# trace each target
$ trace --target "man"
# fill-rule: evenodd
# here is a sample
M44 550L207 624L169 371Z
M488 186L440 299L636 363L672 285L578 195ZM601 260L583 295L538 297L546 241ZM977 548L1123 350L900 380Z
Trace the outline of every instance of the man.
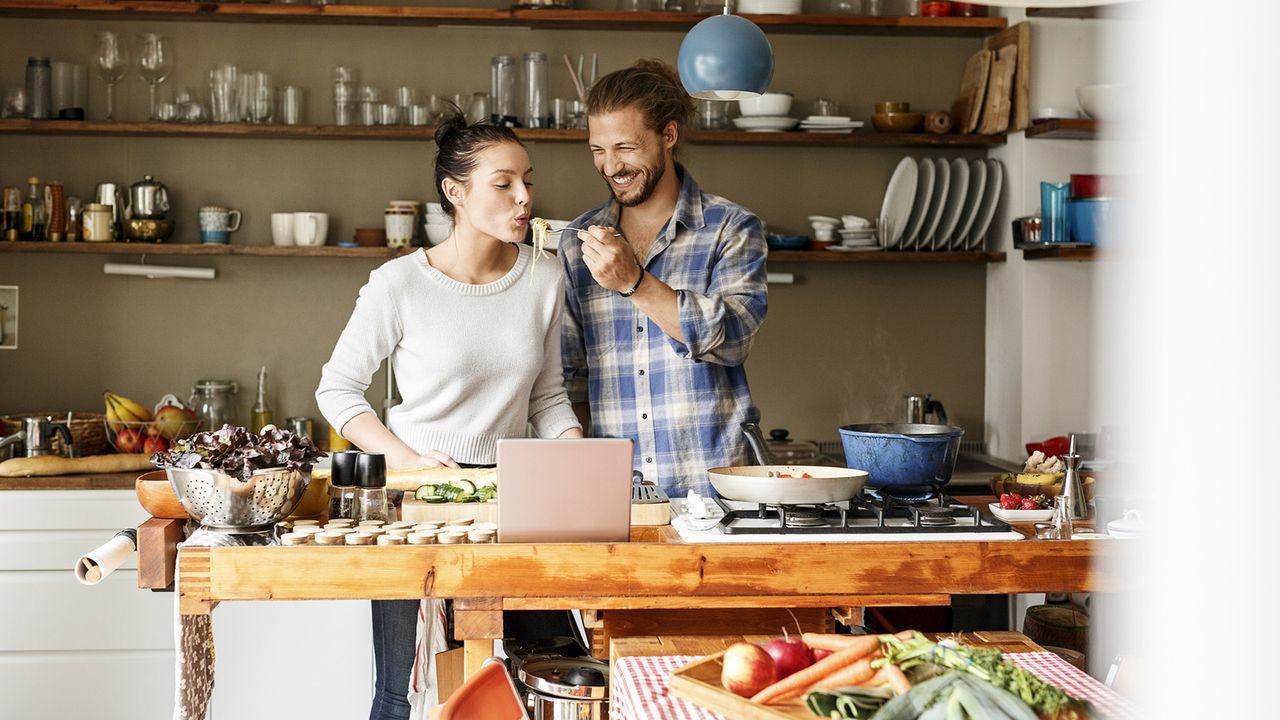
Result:
M611 200L579 217L571 226L585 230L563 234L559 253L567 274L563 350L567 389L576 411L592 436L630 437L635 441L634 467L674 497L691 489L708 494L707 468L748 463L748 452L740 424L760 417L750 398L744 363L767 309L765 232L761 221L747 210L720 197L701 191L691 175L673 159L693 102L670 67L658 61L643 61L602 78L591 90L587 100L590 145L596 167L611 190Z

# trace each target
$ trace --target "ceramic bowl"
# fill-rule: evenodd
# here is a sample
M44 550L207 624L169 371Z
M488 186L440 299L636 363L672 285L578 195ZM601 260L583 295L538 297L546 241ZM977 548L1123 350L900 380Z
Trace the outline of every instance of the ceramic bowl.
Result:
M738 101L740 111L742 116L757 116L784 117L788 115L793 99L791 93L765 93L756 98L742 99Z
M1051 500L1062 492L1063 484L1061 474L1054 478L1053 482L1045 484L1036 484L1017 482L1018 474L1002 474L993 478L991 482L991 489L997 500L1003 493L1011 493L1020 495L1024 497L1038 495L1044 495ZM1082 483L1085 493L1086 500L1092 500L1096 490L1096 479L1090 475L1082 475ZM1012 479L1006 475L1013 475Z
M910 111L910 102L881 102L874 105L874 111L876 114L897 113L906 112Z
M386 245L386 231L382 228L356 228L354 238L357 245L368 247L380 247Z
M449 236L452 231L453 227L452 223L432 223L428 222L424 226L429 244L433 245L437 245L445 241Z
M134 218L123 221L123 231L125 236L129 241L140 242L153 242L157 243L165 241L173 234L175 227L174 221L167 219L150 219Z
M1077 100L1083 112L1092 119L1106 121L1115 121L1120 119L1123 114L1122 108L1125 98L1125 87L1117 84L1095 84L1076 88L1075 92Z
M873 124L878 131L884 133L906 133L919 132L923 127L924 118L923 114L914 112L893 112L889 113L877 113L872 116Z

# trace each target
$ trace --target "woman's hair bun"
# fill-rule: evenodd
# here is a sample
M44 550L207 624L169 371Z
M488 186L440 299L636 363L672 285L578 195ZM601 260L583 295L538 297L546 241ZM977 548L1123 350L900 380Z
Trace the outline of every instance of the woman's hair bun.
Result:
M462 110L452 105L437 125L434 137L437 147L442 147L459 132L466 129L468 125Z

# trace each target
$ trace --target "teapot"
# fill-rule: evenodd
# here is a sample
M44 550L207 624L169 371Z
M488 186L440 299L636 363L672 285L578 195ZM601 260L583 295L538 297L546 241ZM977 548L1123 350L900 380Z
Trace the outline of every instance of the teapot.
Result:
M141 181L130 186L129 201L126 217L137 219L164 219L170 207L167 196L166 186L148 175Z
M923 395L905 395L905 422L911 424L927 424L931 422L928 417L931 413L935 418L934 423L942 425L948 425L947 414L941 402L932 398L931 394Z

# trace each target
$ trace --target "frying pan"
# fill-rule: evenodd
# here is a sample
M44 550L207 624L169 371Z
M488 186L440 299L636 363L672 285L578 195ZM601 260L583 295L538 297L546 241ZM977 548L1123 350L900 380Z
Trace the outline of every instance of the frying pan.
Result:
M709 479L713 487L722 498L744 502L778 504L809 504L841 502L852 498L860 493L868 477L865 471L837 467L785 465L774 464L759 427L755 423L747 422L741 424L750 445L762 464L754 466L738 466L713 468L708 470Z

